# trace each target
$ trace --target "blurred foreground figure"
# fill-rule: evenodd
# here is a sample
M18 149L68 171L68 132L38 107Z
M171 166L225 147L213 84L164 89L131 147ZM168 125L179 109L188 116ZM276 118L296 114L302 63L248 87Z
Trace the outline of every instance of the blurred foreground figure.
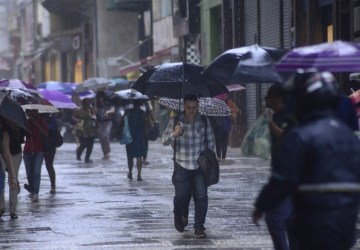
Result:
M255 204L255 209L253 213L253 220L256 224L261 219L264 212L270 211L290 195L295 209L289 220L290 245L291 249L322 250L342 250L349 249L356 243L355 226L357 219L360 194L360 142L351 129L335 116L334 111L338 104L340 95L337 85L331 72L299 71L283 86L294 98L294 110L298 124L289 129L285 134L277 156L278 161L274 168L268 183L262 189Z

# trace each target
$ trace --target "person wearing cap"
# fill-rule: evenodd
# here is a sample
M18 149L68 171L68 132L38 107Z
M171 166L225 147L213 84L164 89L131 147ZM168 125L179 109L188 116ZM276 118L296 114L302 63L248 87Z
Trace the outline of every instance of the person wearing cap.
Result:
M324 72L298 70L283 87L294 97L294 113L297 119L298 123L290 128L283 136L283 140L276 154L277 162L274 166L270 179L260 192L256 200L253 215L253 220L257 225L264 213L272 210L291 195L293 203L293 211L289 219L290 245L292 249L311 249L343 250L350 249L356 242L355 232L360 198L360 142L351 129L338 118L334 112L339 102L340 92L332 73Z

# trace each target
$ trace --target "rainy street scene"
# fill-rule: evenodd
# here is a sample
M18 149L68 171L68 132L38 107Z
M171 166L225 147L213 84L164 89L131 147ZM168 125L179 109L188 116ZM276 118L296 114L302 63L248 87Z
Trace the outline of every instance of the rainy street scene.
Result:
M359 233L360 177L360 0L108 0L0 0L0 249L145 249L336 250L360 249Z

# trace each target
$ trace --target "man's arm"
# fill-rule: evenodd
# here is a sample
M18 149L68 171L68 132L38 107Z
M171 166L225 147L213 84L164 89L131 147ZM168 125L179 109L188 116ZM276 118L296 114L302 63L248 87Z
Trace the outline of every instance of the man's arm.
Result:
M209 149L214 150L215 146L215 138L213 130L210 122L208 118L206 116L207 122L207 129L206 134L208 142L208 147Z
M166 128L161 137L162 142L165 146L170 144L174 139L175 138L173 134L174 126L174 119L170 119L170 120Z

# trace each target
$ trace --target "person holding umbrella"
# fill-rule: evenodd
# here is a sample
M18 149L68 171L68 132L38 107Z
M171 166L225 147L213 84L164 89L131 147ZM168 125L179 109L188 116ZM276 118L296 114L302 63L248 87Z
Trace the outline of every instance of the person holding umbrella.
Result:
M109 102L108 102L104 91L99 91L96 96L96 108L97 128L98 136L100 141L101 147L103 153L103 157L102 159L106 160L110 159L110 154L111 150L110 145L110 137L111 131L113 124L112 120L115 112L115 107L109 104Z
M194 227L195 231L194 236L198 238L203 238L207 236L204 227L208 206L208 190L205 177L197 161L201 151L205 149L205 136L207 137L208 143L207 147L214 150L214 134L209 121L205 116L207 127L205 131L205 123L198 111L199 104L197 96L193 94L184 95L184 112L170 120L162 136L162 141L164 145L173 145L175 151L174 156L174 172L172 178L173 183L175 187L174 206L174 220L176 231L183 232L188 223L188 215L189 203L193 194L195 205Z
M41 175L41 169L44 158L43 137L48 137L48 126L46 120L40 116L38 110L34 109L33 110L27 109L26 114L28 117L28 123L29 129L31 133L27 135L23 152L23 158L26 170L27 180L28 178L28 184L24 184L24 188L31 194L31 202L38 202L39 198L38 196L40 187Z

